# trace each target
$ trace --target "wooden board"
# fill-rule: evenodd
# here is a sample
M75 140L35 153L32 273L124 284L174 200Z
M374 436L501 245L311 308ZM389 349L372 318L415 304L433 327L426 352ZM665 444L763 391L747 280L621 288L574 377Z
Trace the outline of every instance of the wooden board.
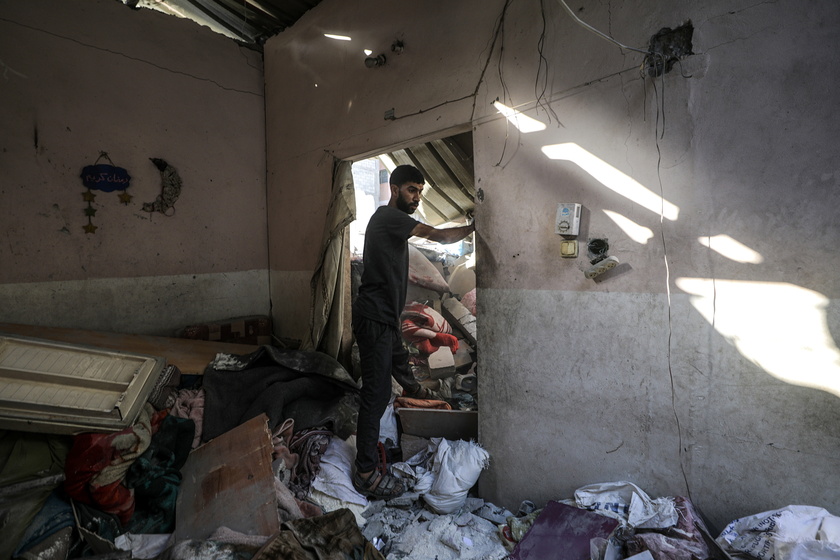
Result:
M176 542L188 539L206 540L217 527L224 526L244 534L270 536L279 531L280 521L271 463L273 450L267 416L263 414L217 437L193 451L181 471L183 478L176 505Z
M125 334L52 327L46 327L5 323L0 323L0 333L58 341L154 356L164 357L168 363L176 365L183 374L202 374L205 368L215 357L218 352L237 354L247 354L257 350L260 346L142 335Z
M412 408L399 408L397 412L403 433L425 438L440 437L450 440L478 440L478 411L444 410Z

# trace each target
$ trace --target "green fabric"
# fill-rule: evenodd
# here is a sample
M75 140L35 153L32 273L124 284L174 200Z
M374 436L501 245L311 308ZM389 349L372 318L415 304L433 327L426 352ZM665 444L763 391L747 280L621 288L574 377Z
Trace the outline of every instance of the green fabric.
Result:
M178 493L182 478L181 471L190 453L195 432L195 424L193 420L167 415L152 438L150 446L130 467L124 482L126 487L134 489L136 507L132 518L128 526L128 532L136 534L161 534L174 532L175 526L175 512Z
M1 430L0 435L0 489L11 485L61 474L64 470L64 461L71 445L71 438L41 434ZM43 506L50 494L59 484L32 489L17 495L5 497L0 503L0 532L4 536L0 541L0 560L9 559L35 516Z

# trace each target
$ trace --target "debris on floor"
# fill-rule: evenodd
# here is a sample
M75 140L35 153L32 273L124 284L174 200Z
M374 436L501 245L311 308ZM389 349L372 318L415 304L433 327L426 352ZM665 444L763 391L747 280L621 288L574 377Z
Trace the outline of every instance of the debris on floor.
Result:
M560 558L585 558L590 552L590 542L594 539L607 540L619 524L618 521L591 511L553 501L550 501L536 519L530 529L515 546L511 555L511 560L542 560L553 557Z
M541 507L525 499L515 513L475 496L476 483L491 457L477 442L477 412L451 407L476 387L472 370L438 380L448 400L395 398L380 425L391 471L404 481L408 492L389 501L369 501L353 489L351 479L355 450L353 431L358 386L336 361L317 353L262 347L248 355L219 353L202 376L182 375L170 365L163 369L135 422L119 431L67 435L60 426L55 434L0 430L0 558L60 560L105 554L111 560L138 558L164 560L260 560L346 558L365 560L543 559L575 557L584 560L729 560L733 557L782 560L840 560L840 518L819 507L797 505L736 519L715 539L692 502L683 496L651 498L639 486L627 481L593 483L577 489L571 497L549 501Z
M475 513L486 505L482 500L472 499L468 506L455 513L439 515L426 509L417 501L412 501L408 507L401 508L379 502L373 504L365 513L368 517L363 533L373 544L381 546L388 560L424 560L436 558L440 560L470 559L495 560L505 558L508 554L498 535L498 527L494 522L481 517Z

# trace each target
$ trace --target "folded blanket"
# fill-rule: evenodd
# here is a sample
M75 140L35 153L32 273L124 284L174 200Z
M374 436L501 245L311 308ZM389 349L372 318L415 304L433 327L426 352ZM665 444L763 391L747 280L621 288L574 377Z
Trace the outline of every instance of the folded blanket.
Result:
M432 354L441 347L446 346L450 348L454 354L458 348L458 339L451 334L452 328L443 317L432 308L417 302L413 302L405 306L401 319L401 331L404 339L413 345L424 354Z

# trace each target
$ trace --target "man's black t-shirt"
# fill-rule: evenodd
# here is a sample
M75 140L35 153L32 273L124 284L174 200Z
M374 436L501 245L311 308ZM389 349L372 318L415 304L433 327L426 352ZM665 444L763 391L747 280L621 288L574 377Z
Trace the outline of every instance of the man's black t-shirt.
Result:
M364 268L358 295L352 313L399 328L399 319L405 304L409 262L407 241L413 229L419 222L397 208L382 206L373 214L366 228L363 260Z

